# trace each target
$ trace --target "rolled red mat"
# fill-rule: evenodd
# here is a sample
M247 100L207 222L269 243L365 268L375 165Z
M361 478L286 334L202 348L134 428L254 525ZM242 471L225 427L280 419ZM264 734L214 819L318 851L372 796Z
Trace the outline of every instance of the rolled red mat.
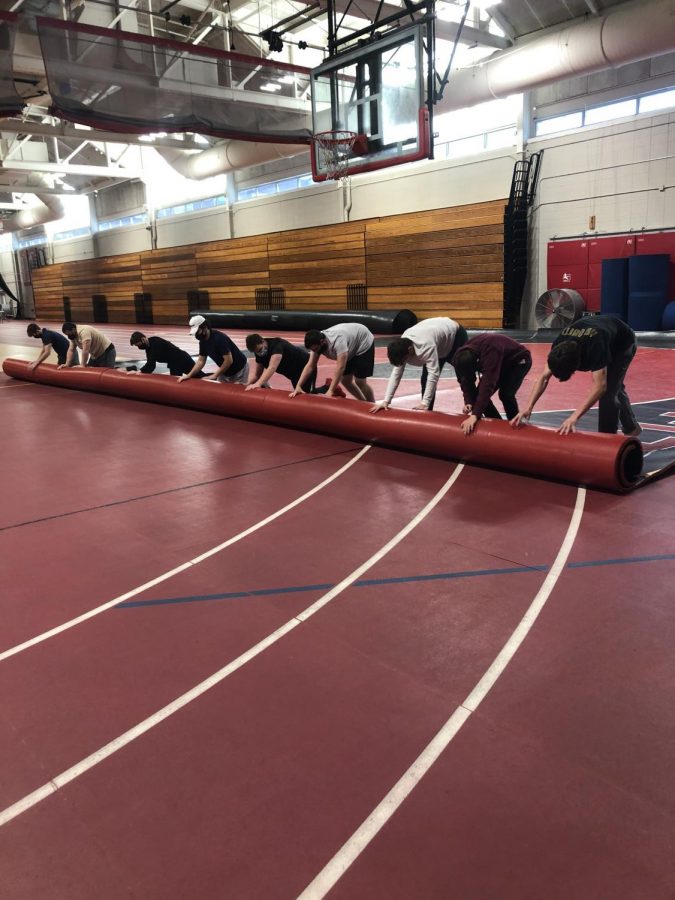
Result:
M372 414L370 404L312 395L301 395L291 399L287 391L275 390L244 391L243 386L194 379L180 383L175 378L164 375L131 375L119 370L88 368L59 369L45 363L32 370L24 360L6 359L3 364L4 373L14 378L67 388L107 394L285 426L471 463L615 491L626 491L640 484L643 458L641 443L636 438L580 432L561 436L552 429L530 425L514 430L506 421L483 419L468 438L460 429L461 416L430 412L417 412L392 408Z

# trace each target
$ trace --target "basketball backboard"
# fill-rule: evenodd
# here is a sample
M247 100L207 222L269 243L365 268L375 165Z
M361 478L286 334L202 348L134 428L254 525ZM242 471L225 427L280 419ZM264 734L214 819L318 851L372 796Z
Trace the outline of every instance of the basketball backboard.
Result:
M430 119L427 103L427 23L422 22L395 31L327 60L311 72L313 130L314 134L337 130L353 132L358 136L351 151L346 174L355 174L429 157L431 152ZM331 178L315 143L312 154L312 172L315 182Z

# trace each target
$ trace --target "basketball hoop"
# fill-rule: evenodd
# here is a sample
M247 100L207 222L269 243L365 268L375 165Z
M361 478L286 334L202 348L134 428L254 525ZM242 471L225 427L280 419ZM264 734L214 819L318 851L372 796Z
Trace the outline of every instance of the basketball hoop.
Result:
M335 130L315 134L313 140L318 150L318 156L319 168L324 171L329 179L346 181L349 176L349 164L352 149L357 137L356 132Z

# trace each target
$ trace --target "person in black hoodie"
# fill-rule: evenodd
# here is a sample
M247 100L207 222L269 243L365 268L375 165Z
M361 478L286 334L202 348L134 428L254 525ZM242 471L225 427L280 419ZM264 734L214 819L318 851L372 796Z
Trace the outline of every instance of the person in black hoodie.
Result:
M186 374L191 371L194 365L193 359L188 353L166 339L156 336L149 337L139 331L134 331L130 338L130 345L145 350L147 362L139 371L144 374L148 374L154 372L158 362L166 364L171 375L179 376Z
M629 436L638 436L642 430L636 418L623 382L637 349L637 339L632 329L617 316L609 315L582 316L563 330L553 343L544 369L532 389L526 409L513 418L512 425L524 424L531 414L537 401L545 391L552 376L565 382L577 371L591 372L591 389L582 403L558 428L558 433L565 434L574 432L579 419L597 402L599 407L598 430L602 433L616 434L620 420L623 433Z

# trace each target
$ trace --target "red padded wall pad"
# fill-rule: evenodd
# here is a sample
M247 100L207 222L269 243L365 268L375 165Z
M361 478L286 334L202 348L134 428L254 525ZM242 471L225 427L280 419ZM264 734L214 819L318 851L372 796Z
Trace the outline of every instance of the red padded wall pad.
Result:
M431 412L423 413L391 408L376 414L369 413L369 403L304 395L290 399L287 392L273 389L245 392L243 386L199 380L181 382L167 375L132 375L112 369L57 369L48 363L31 370L25 361L6 359L2 366L6 374L18 379L181 407L328 434L470 463L495 467L615 491L626 491L641 482L642 450L639 440L619 436L582 433L560 436L551 429L532 426L515 430L505 421L482 420L473 435L465 437L459 426L463 417Z

